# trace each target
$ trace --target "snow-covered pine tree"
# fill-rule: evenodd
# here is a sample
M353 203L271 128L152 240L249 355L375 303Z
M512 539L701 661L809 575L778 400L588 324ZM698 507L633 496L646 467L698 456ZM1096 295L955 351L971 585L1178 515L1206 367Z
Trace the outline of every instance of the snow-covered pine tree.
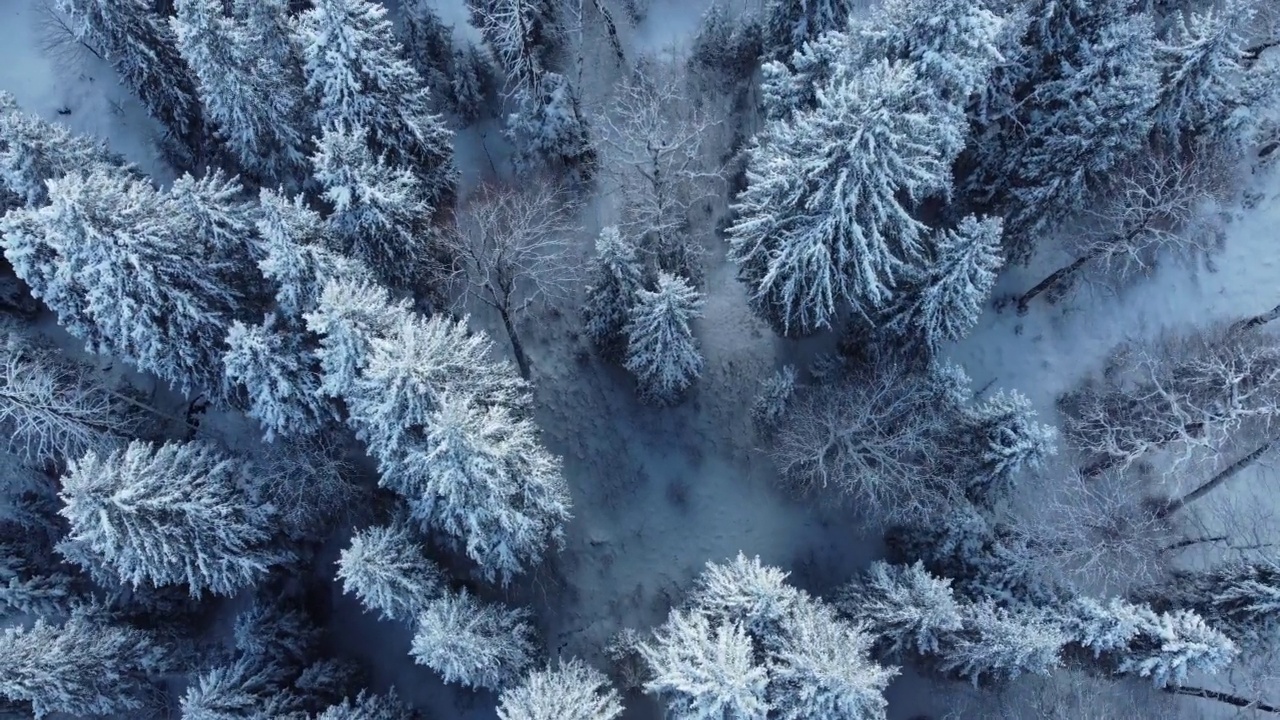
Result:
M220 347L230 321L242 308L241 288L235 284L242 267L202 236L200 218L190 216L183 205L159 193L152 185L117 171L96 170L86 174L72 174L49 183L49 206L10 212L0 223L5 254L18 274L72 335L85 341L91 351L114 355L188 392L197 389L216 392L221 388Z
M260 31L224 14L224 0L176 0L176 17L170 19L180 52L199 82L198 91L207 121L215 125L225 144L243 168L266 184L298 184L305 171L305 143L310 132L304 93L298 77L289 75L290 65L277 65L278 59L264 56ZM279 3L270 0L262 5L280 7Z
M974 327L996 280L996 272L1003 264L1001 249L1002 222L999 217L980 220L971 215L964 218L956 228L937 231L931 244L931 260L924 263L916 286L899 296L888 311L887 328L901 336L917 339L930 355L936 355L943 344L961 339Z
M509 89L513 91L534 91L543 78L548 68L549 56L554 53L562 41L563 32L557 22L553 0L468 0L473 25L478 28L497 56L505 72Z
M701 373L704 362L691 326L692 321L701 316L702 297L684 278L660 272L655 291L637 290L626 327L627 351L624 366L636 377L640 396L647 401L659 404L674 404Z
M179 702L182 720L227 720L231 718L261 718L272 697L279 694L279 675L278 668L242 657L229 664L214 666L199 673L187 687Z
M557 667L531 671L519 684L502 692L497 712L500 720L614 720L622 715L623 709L618 693L612 688L604 675L577 659L572 659L567 662L562 661Z
M883 693L889 683L898 673L897 669L881 666L868 656L875 638L865 625L852 625L838 618L833 608L818 600L810 600L800 604L785 617L776 641L770 644L770 705L779 720L808 720L812 718L835 720L885 720L887 703Z
M413 621L425 610L425 605L444 591L444 576L440 569L424 555L424 551L405 524L396 524L366 528L353 535L350 546L340 553L337 576L343 583L344 592L355 594L367 609L377 611L386 619Z
M597 155L586 120L583 116L575 90L567 78L557 73L547 72L542 74L536 84L516 90L516 111L507 117L505 134L516 148L515 162L518 169L525 171L534 170L544 165L563 168L583 179L593 176Z
M331 228L318 213L308 207L300 196L291 201L280 193L263 188L260 194L258 220L256 224L259 246L257 251L259 271L275 286L276 311L292 323L302 322L303 314L316 311L322 291L329 282L340 279L352 283L372 283L375 279L371 271L362 264L330 250L338 242L331 237Z
M410 169L388 165L384 157L375 157L363 128L349 130L327 129L320 139L312 161L315 179L324 190L323 196L333 209L329 221L342 242L344 253L358 259L391 284L406 287L422 281L428 284L443 282L444 271L428 272L426 265L432 255L432 249L426 241L426 223L432 211L421 183Z
M1250 44L1248 37L1256 28L1259 6L1257 0L1226 0L1221 7L1206 7L1202 12L1176 13L1171 33L1158 44L1156 56L1162 75L1158 103L1155 110L1155 130L1172 143L1198 141L1236 143L1249 140L1251 133L1250 121L1255 119L1246 104L1249 100L1247 75L1252 71L1246 54Z
M185 173L175 180L168 190L166 200L173 205L172 223L180 228L187 243L200 248L204 254L201 258L201 269L246 299L244 304L262 304L265 300L261 279L255 266L258 254L254 229L259 208L246 196L244 186L237 177L229 177L219 170L211 170L199 179Z
M452 62L453 71L450 80L448 100L455 115L465 124L469 125L489 116L490 108L498 94L502 83L500 71L488 50L474 43L469 43L464 47L455 47Z
M831 325L837 313L846 306L863 315L887 304L924 249L925 226L913 215L914 203L949 189L951 159L943 151L956 145L957 117L939 114L927 101L928 92L911 64L876 61L867 66L856 65L852 39L837 32L823 38L836 55L832 76L817 86L815 109L795 112L788 120L769 122L749 156L746 187L733 205L737 220L729 228L730 258L739 265L739 277L747 284L753 306L783 334L806 334Z
M506 584L515 575L538 563L549 546L561 545L564 525L569 519L570 500L559 459L538 443L537 428L530 419L515 417L507 408L496 405L485 408L463 395L445 396L429 419L424 438L393 472L383 471L383 481L405 496L415 517L429 527L443 532L476 563L482 576Z
M29 703L36 718L65 713L75 716L136 713L146 707L147 693L156 691L151 682L169 669L168 655L151 636L139 630L104 624L82 611L76 611L60 627L38 617L30 627L13 626L0 633L0 696L17 703Z
M91 550L117 571L122 580L136 586L145 582L158 586L187 584L194 598L206 592L228 596L258 580L282 555L270 546L273 508L263 506L253 492L256 480L252 466L201 442L157 446L135 440L125 450L102 456L92 452L71 464L69 473L63 477L60 495L66 505L59 513L70 522L70 539L86 543Z
M324 130L367 130L375 156L383 156L391 166L410 169L422 186L422 191L430 207L439 208L453 196L456 173L452 160L451 135L438 115L431 114L429 93L418 73L404 60L385 7L369 0L315 0L314 6L296 18L296 40L302 49L308 91L313 95L317 107L316 126Z
M404 50L404 56L424 80L427 86L439 97L448 93L450 88L450 77L457 71L453 68L454 50L453 28L443 22L430 0L409 0L401 3L397 33Z
M802 387L798 380L797 370L794 365L785 365L768 378L762 381L760 390L754 400L751 409L752 419L757 432L763 436L771 435L776 430L795 400L798 390Z
M645 683L645 691L658 696L665 704L672 720L717 720L728 716L739 720L764 720L769 712L767 668L756 663L756 644L742 626L736 623L712 623L703 613L674 610L664 625L655 630L653 641L639 644L638 651L648 667L652 679Z
M314 720L415 720L419 717L415 711L400 701L393 688L391 691L384 695L373 694L363 691L353 700L348 698L341 703L329 707Z
M111 152L103 142L87 136L74 134L62 125L47 122L34 115L22 111L14 97L6 91L0 90L0 188L16 194L24 204L35 206L44 204L48 198L46 183L76 171L88 171L98 166L125 167L124 159Z
M227 381L244 393L248 406L247 413L263 426L265 440L270 443L277 437L310 436L336 417L320 390L321 379L312 353L303 346L300 334L279 325L276 314L268 314L260 325L246 325L238 321L233 324L226 339L227 349L223 357Z
M969 492L972 501L991 508L1009 495L1013 478L1022 468L1039 469L1048 457L1057 454L1055 427L1035 421L1037 414L1028 398L1017 391L1001 390L981 403L964 409L963 434L973 433L974 446L964 442L958 450L957 461L971 464Z
M738 623L755 636L772 636L779 633L781 622L800 605L809 601L805 594L785 582L789 573L775 567L762 564L758 556L749 559L740 552L734 560L723 565L709 562L698 578L689 599L691 606L715 623Z
M758 67L765 48L764 30L761 17L755 12L745 12L735 7L731 12L726 3L717 1L712 3L702 15L698 32L694 38L689 60L690 66L705 74L712 87L721 90L730 89L749 79Z
M1200 615L1213 627L1222 631L1245 649L1265 646L1280 626L1280 564L1272 558L1259 561L1226 563L1206 570L1176 572L1168 579L1142 592L1141 597L1159 611L1190 610Z
M319 347L316 351L322 370L321 391L329 397L345 397L351 392L365 365L374 339L390 333L393 327L406 322L411 312L406 301L393 301L386 288L368 279L338 278L327 280L315 301L315 309L303 314L309 331L319 337ZM412 394L413 388L404 388L405 392Z
M596 252L586 297L583 304L584 329L587 337L601 353L610 358L620 357L625 349L625 328L637 297L636 293L643 287L643 270L633 244L623 238L615 225L603 228L596 241Z
M1002 607L988 600L962 606L963 629L942 644L938 655L940 669L979 684L983 679L1008 680L1027 674L1048 675L1063 664L1062 653L1071 639L1070 634L1050 612L1027 606L1014 609Z
M878 637L877 645L891 657L900 657L910 652L925 655L937 654L945 641L963 628L962 606L954 596L950 579L932 576L918 560L912 565L892 565L882 562L873 563L866 573L842 589L838 601L839 609L853 621L870 626Z
M785 61L791 59L793 52L800 50L807 44L819 39L825 32L845 30L854 4L848 0L769 0L764 9L764 23L765 57L770 60Z
M144 107L198 159L202 143L200 110L195 81L177 48L173 31L147 0L57 0L56 7L69 17L71 29L77 39L94 48L110 61L123 81L141 100Z
M82 577L53 562L52 547L46 532L56 521L56 516L47 510L43 502L33 502L35 497L10 490L0 496L4 509L0 509L0 621L6 621L17 615L49 617L67 615L75 605L84 602L87 587Z
M482 603L463 590L457 593L447 593L430 601L419 617L411 651L415 661L438 672L447 683L456 683L470 688L498 690L516 683L534 661L536 637L525 610L492 603Z

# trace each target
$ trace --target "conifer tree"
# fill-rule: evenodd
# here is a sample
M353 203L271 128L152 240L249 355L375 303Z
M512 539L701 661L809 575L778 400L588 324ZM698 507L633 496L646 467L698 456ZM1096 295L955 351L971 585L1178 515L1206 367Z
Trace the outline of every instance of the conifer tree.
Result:
M223 358L227 379L245 394L248 404L248 414L262 425L267 443L278 437L307 436L319 430L333 418L333 413L319 389L321 379L311 353L301 345L301 335L279 326L276 314L268 314L260 325L246 325L238 321L233 324L227 336L227 350Z
M739 276L747 285L753 306L783 334L806 334L831 325L837 313L845 306L864 314L886 305L923 251L925 227L913 214L914 204L949 187L949 158L943 152L958 145L954 136L960 132L956 117L939 115L924 99L927 92L911 64L877 61L867 66L855 65L851 38L835 32L823 39L834 59L831 77L817 84L816 107L768 124L759 143L751 151L747 169L747 186L735 203L736 221L729 229L730 258L739 265Z
M895 333L910 338L917 338L930 355L935 355L943 344L961 339L975 326L996 279L996 272L1003 263L1000 244L1001 222L999 218L988 218L980 221L968 215L955 230L947 229L937 233L931 249L932 261L924 264L921 278L916 287L899 296L889 313L887 326Z
M604 675L576 659L572 659L557 666L531 672L516 686L503 691L497 711L500 720L614 720L622 715L623 709L618 693L612 688Z
M255 475L251 466L202 442L156 446L136 440L123 450L104 456L92 453L71 464L69 473L63 477L60 495L66 505L59 513L70 522L70 539L84 543L127 582L137 586L146 582L158 587L185 583L194 598L207 592L228 596L260 579L281 556L269 546L273 509L262 505L254 493Z
M199 103L195 89L196 83L180 53L172 31L147 0L57 0L57 8L69 17L72 31L77 39L96 49L111 62L125 84L138 96L149 113L192 152L199 156L201 124Z
M674 610L664 625L656 630L652 642L642 643L638 649L653 677L645 685L645 691L660 696L673 720L716 720L729 717L741 720L765 720L770 710L767 694L769 678L766 669L755 661L756 645L741 625L732 622L712 623L703 613Z
M583 304L585 332L596 348L609 357L619 357L625 348L625 331L632 308L637 300L637 291L643 287L643 270L636 253L636 248L627 240L623 238L615 226L603 228L596 242L596 254L586 297Z
M331 398L346 397L353 389L366 363L374 340L390 333L393 327L405 322L410 310L406 302L393 302L386 288L368 279L335 278L324 284L317 298L315 310L303 314L308 330L319 337L319 347L316 351L322 370L321 391ZM406 388L407 392L412 393L412 388Z
M16 626L5 629L0 636L0 695L14 702L29 703L36 719L53 714L96 715L138 712L145 707L145 695L151 688L151 679L168 670L169 662L166 654L151 636L139 630L104 624L78 610L59 627L39 618L29 627Z
M1056 454L1057 430L1053 427L1036 421L1037 414L1028 398L1016 391L1001 390L977 406L965 408L961 432L972 433L974 444L963 443L958 450L957 462L971 464L969 490L971 500L990 508L1010 494L1013 477L1024 468L1039 469L1048 457Z
M124 160L109 150L104 143L86 136L74 134L62 125L47 122L34 115L22 111L14 97L6 91L0 91L0 188L14 194L25 204L35 206L45 204L48 199L46 183L76 171L87 171L99 166L125 167Z
M456 173L452 163L451 135L438 116L431 113L429 96L421 78L403 58L385 7L369 0L316 0L313 7L299 16L296 25L297 42L301 45L308 90L317 104L316 126L324 130L367 131L375 156L384 156L389 165L410 169L422 184L427 203L436 208L452 196Z
M353 700L349 698L339 704L331 706L319 715L315 720L415 720L418 716L413 710L400 701L394 690L384 695L377 695L363 691Z
M356 594L367 609L376 610L386 619L413 621L425 608L426 603L443 592L444 576L438 567L424 556L422 547L416 542L407 526L398 524L367 528L356 533L352 538L350 546L340 554L338 576L343 582L344 592Z
M401 4L397 32L403 46L406 58L437 96L448 91L450 87L450 76L456 71L453 67L454 51L453 28L444 23L429 0L409 0Z
M224 142L243 168L267 183L297 183L305 166L304 148L309 128L305 114L303 89L296 78L289 75L290 66L278 64L279 58L263 55L261 32L226 14L223 0L178 0L175 5L177 14L171 21L179 50L199 82L198 90L207 120L216 126Z
M447 593L429 602L419 618L411 652L417 663L427 666L439 673L446 683L455 683L471 688L497 690L515 683L533 662L535 655L535 634L528 622L528 613L522 609L513 609L502 605L481 603L464 590L458 593Z
M963 627L962 605L954 597L950 579L932 576L918 560L914 565L892 565L882 562L873 563L867 572L842 590L838 605L843 613L857 622L871 626L878 637L878 644L890 657L899 657L909 652L925 655L937 654L944 642Z
M826 32L844 30L853 7L851 0L771 0L765 5L764 20L764 36L766 40L766 58L773 60L785 61L791 58L793 52L818 39Z
M692 321L701 315L702 296L681 277L659 272L656 291L638 290L625 330L628 339L625 366L637 379L641 398L660 404L673 404L701 373L704 362L691 327Z
M750 633L765 636L777 634L784 619L807 599L802 592L785 583L789 573L774 567L762 564L758 556L748 559L741 551L732 562L723 565L709 562L698 578L696 587L690 597L691 604L715 622L740 622Z
M516 111L508 116L505 134L515 147L517 168L524 171L535 170L544 165L564 168L575 173L582 179L588 179L593 175L597 154L592 142L589 128L574 89L567 78L558 73L546 72L541 75L534 86L520 88L516 94Z
M1243 647L1261 647L1273 636L1280 623L1280 566L1272 559L1256 562L1239 562L1227 563L1207 570L1175 572L1169 579L1143 592L1141 597L1159 611L1186 610L1196 612L1213 627L1222 631Z
M977 684L984 679L1013 679L1025 674L1048 675L1063 664L1062 654L1071 637L1051 613L1028 607L1013 609L1002 607L987 599L962 607L963 629L940 647L939 668Z

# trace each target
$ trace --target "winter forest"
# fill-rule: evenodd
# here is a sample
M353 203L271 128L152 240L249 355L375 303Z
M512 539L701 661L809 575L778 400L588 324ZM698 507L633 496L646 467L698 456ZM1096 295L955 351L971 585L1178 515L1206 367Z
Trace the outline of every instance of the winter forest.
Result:
M0 467L0 717L228 720L1050 720L1255 718L1280 716L1280 92L1280 5L1256 0L0 0Z

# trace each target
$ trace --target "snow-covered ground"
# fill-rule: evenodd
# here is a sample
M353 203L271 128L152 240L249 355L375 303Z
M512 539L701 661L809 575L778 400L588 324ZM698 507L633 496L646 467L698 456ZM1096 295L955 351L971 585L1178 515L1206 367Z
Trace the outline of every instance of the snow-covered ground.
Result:
M791 497L777 487L774 470L757 448L748 410L759 382L783 363L812 354L831 338L799 344L780 340L748 310L743 289L717 247L708 258L705 317L696 328L708 363L694 395L678 409L657 409L638 404L626 373L593 357L579 334L580 321L571 307L525 324L526 342L537 380L538 416L548 446L563 457L575 504L564 549L511 591L511 600L535 607L551 657L577 655L603 667L602 647L622 627L647 628L662 621L707 560L725 560L741 551L791 570L794 583L820 593L842 582L881 553L877 529L863 527L849 509ZM1056 421L1055 398L1097 369L1116 342L1153 335L1166 327L1203 325L1209 321L1260 312L1280 303L1279 176L1274 170L1252 177L1261 199L1250 209L1235 208L1225 228L1225 244L1206 264L1167 263L1115 293L1083 290L1053 306L1038 300L1025 317L989 309L972 335L949 351L981 388L989 383L1027 393L1045 418ZM155 126L115 80L110 67L84 50L68 56L49 53L39 0L5 0L0 7L0 89L14 93L22 107L100 138L164 182L171 174L155 156ZM493 718L493 697L451 690L407 656L411 629L375 619L335 589L339 642L371 665L378 690L394 683L403 696L436 710L434 717ZM643 23L626 31L635 52L688 42L706 1L651 0ZM945 710L910 672L889 688L891 717L908 718L921 712ZM1003 275L996 296L1022 292L1067 258L1046 255L1027 268L1011 268ZM458 159L469 182L488 176L478 130L460 133ZM611 211L598 202L582 221L584 247ZM461 26L466 18L461 0L439 0L442 17ZM648 699L631 699L627 718L658 717L657 708ZM611 63L601 63L597 94L608 90ZM507 349L500 326L489 327L499 350ZM498 136L497 127L486 129L486 143Z

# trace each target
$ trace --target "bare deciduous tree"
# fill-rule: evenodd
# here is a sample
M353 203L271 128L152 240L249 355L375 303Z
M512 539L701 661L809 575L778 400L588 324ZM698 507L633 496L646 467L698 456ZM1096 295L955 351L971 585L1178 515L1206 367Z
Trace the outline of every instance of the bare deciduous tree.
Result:
M572 220L575 208L558 188L535 184L533 188L524 191L495 187L482 188L478 194L458 209L456 220L445 240L458 259L464 282L465 296L493 309L501 318L522 376L530 378L530 364L518 333L518 326L525 313L537 303L565 296L577 283L580 265L567 251L566 237L575 230Z
M1220 180L1214 160L1179 160L1153 154L1146 156L1116 176L1114 184L1099 195L1100 206L1084 211L1085 229L1078 244L1078 257L1072 262L1056 270L1018 298L1018 312L1025 313L1032 299L1047 291L1061 292L1086 265L1092 264L1110 275L1122 278L1149 269L1160 255L1204 252L1210 249L1213 233L1195 218L1216 199Z
M647 255L647 260L661 269L688 277L697 283L701 281L700 248L689 232L689 213L694 204L718 193L724 180L723 171L708 158L704 144L713 128L719 124L696 106L683 92L685 64L672 58L644 59L619 85L608 108L597 117L605 159L602 165L616 184L623 206L620 230Z
M936 406L935 396L910 378L890 368L882 368L866 377L854 377L835 385L816 386L801 394L779 423L772 454L783 479L805 491L828 487L840 492L869 516L892 522L916 520L947 508L964 497L964 487L937 462L944 456L939 442L946 429L945 415Z

